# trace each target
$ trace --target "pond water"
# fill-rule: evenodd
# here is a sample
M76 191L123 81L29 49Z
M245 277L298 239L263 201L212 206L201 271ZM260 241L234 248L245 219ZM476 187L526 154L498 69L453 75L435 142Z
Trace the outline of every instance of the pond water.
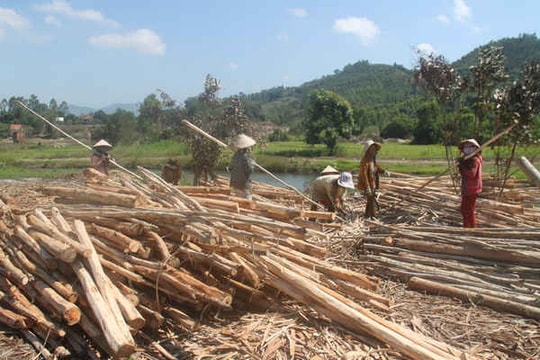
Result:
M315 174L302 174L280 173L271 173L276 177L280 179L284 182L290 185L299 190L303 191L310 182L314 180L318 176ZM255 181L267 183L276 186L280 187L287 188L287 186L261 171L255 170L251 177L252 180ZM193 178L193 173L187 169L182 175L184 183L187 180L190 184ZM230 174L226 172L218 172L218 176L230 177Z

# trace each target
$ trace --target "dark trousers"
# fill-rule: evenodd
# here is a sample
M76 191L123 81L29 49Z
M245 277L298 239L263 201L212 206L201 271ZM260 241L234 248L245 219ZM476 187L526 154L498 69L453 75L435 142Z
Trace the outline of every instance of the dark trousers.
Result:
M475 228L477 225L477 221L475 211L476 213L476 205L478 194L473 194L469 195L462 196L461 205L461 211L463 218L463 227L468 228Z
M377 218L378 214L378 205L376 197L376 195L372 194L368 194L366 200L365 216L368 218Z

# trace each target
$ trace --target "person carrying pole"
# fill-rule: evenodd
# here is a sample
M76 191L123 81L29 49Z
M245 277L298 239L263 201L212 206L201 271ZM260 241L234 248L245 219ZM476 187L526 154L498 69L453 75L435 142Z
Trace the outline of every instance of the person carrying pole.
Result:
M68 138L72 140L78 144L91 151L94 150L88 145L75 138L60 128L50 121L27 106L27 105L20 101L16 101L16 104L27 110L38 118L42 120ZM140 176L127 169L119 164L111 157L109 157L109 162L121 170L134 177L138 179L142 179Z
M92 167L102 173L108 176L109 174L109 168L111 161L115 160L107 153L114 147L106 141L102 139L93 145L91 159Z
M253 171L254 165L254 161L249 156L250 149L257 143L254 139L244 134L240 134L235 136L230 146L235 152L232 159L230 184L231 190L233 195L251 200L252 199L251 184L250 177Z
M279 178L253 160L252 161L252 165L256 168L260 170L269 176L273 179L282 184L288 188L294 191L308 201L313 205L318 208L324 208L322 205L315 202L299 190ZM207 133L201 129L192 124L188 121L184 119L181 122L188 127L193 130L198 132L209 139L213 141L222 147L234 150L236 149L231 148L233 147L226 144L220 140Z
M458 158L458 167L461 178L461 204L460 209L463 219L463 227L468 228L474 228L477 226L476 211L476 205L477 199L482 190L482 165L483 159L481 155L481 148L478 142L474 139L467 139L460 142L458 146L462 156Z

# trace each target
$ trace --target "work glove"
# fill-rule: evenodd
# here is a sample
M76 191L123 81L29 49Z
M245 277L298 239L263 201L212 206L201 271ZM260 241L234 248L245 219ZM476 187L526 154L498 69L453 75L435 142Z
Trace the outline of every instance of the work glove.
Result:
M457 165L460 170L467 170L472 168L472 162L468 160L465 160L464 157L459 157L456 162L457 162Z
M385 177L391 177L390 172L386 170L384 170L383 175Z

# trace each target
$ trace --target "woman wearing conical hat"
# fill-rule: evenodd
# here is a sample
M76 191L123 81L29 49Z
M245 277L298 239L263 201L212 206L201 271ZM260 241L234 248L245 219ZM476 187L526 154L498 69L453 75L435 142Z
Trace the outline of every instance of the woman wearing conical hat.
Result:
M114 159L107 153L114 147L106 141L102 139L92 146L92 153L91 160L93 169L94 168L105 175L109 175L109 169L110 161Z
M231 173L230 186L232 190L232 194L236 196L248 199L252 199L251 186L251 182L250 177L253 171L254 165L254 161L249 157L249 153L252 147L256 142L254 139L244 134L238 134L233 140L230 147L236 150L233 156L231 167Z
M463 219L463 226L467 228L473 228L477 226L476 211L476 205L477 199L482 190L482 164L481 147L475 139L467 139L460 142L458 148L462 154L458 161L458 166L461 177L461 211Z
M369 140L365 144L362 157L359 168L357 188L359 191L363 193L366 198L365 216L369 218L376 218L378 209L377 198L377 194L379 187L379 174L389 174L377 164L376 156L381 147L380 143Z

